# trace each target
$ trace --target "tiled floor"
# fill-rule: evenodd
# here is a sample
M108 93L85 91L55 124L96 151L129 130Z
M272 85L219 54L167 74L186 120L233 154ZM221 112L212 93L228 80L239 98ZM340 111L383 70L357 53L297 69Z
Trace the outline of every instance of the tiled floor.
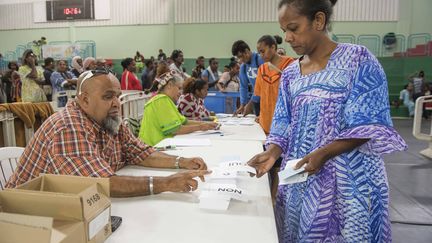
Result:
M391 205L390 210L390 214L392 221L400 221L424 224L430 224L431 226L423 225L392 223L393 237L393 242L398 243L432 243L432 164L432 160L422 156L419 152L428 147L428 142L417 140L412 134L413 119L405 120L394 120L394 126L405 140L409 147L407 151L390 154L384 157L386 164L390 188ZM423 121L423 130L427 131L431 124L431 121Z

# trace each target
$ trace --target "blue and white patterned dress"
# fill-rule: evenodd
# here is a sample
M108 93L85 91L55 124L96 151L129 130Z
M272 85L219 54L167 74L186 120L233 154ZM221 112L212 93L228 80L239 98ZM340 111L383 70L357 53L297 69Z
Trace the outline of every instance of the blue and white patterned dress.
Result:
M283 151L282 169L287 160L301 158L315 150L339 139L368 138L368 142L350 152L342 154L326 162L318 173L309 177L306 182L289 185L279 186L276 205L276 217L280 242L391 242L391 227L388 213L389 199L388 184L382 154L406 149L406 144L393 128L389 108L387 82L383 69L377 60L365 47L348 44L339 44L331 55L325 70L302 76L298 60L284 70L270 134L267 142L280 146Z

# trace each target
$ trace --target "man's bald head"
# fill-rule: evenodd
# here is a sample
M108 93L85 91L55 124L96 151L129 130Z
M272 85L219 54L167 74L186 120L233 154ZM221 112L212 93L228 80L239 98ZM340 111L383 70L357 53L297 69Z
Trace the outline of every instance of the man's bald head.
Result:
M80 75L77 81L77 96L85 92L88 93L92 93L98 90L98 86L99 88L102 82L108 82L108 84L114 84L114 86L119 85L120 83L116 76L111 73L94 73L91 71L86 71Z
M83 74L78 81L78 89L77 102L84 112L102 126L105 120L112 118L118 119L116 118L120 116L120 103L118 98L121 94L120 83L116 77L112 73L106 74L95 73L95 76L87 77L88 74Z

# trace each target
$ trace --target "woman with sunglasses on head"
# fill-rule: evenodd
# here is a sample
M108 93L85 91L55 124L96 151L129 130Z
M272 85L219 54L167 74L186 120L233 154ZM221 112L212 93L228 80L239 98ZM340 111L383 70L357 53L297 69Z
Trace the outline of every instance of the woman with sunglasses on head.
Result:
M265 62L258 69L254 91L254 95L260 97L260 114L258 118L260 124L266 134L269 134L275 106L277 99L281 73L294 59L287 56L280 56L277 52L278 48L277 45L282 43L282 38L276 34L276 36L264 35L257 41L257 51L263 60Z
M45 84L42 68L37 66L37 58L35 54L29 49L24 52L22 58L22 65L19 69L18 72L20 75L22 82L22 102L43 102L48 101L44 91L41 87L41 85Z
M162 75L156 79L154 85L157 85L158 90L158 94L145 104L144 115L142 119L139 135L139 138L147 144L154 146L162 140L166 138L181 134L191 133L197 131L204 131L218 128L218 124L213 122L206 122L189 120L178 111L176 104L181 94L182 86L182 82L175 79L175 73L171 71Z
M344 43L335 43L329 37L327 31L336 0L282 0L279 4L279 25L285 33L285 40L300 57L283 71L279 92L266 151L253 157L248 163L255 168L259 178L268 171L279 157L283 155L282 168L291 160L300 159L294 165L294 170L304 171L305 181L280 185L276 199L275 214L280 242L391 242L391 226L389 218L389 189L382 155L392 152L406 149L406 144L393 127L390 115L387 82L384 71L377 59L363 46Z

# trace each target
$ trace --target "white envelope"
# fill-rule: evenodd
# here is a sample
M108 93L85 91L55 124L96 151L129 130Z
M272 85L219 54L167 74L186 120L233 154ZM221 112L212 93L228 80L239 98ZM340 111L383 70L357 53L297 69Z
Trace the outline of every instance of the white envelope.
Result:
M302 173L300 173L287 178L283 180L279 180L279 184L277 185L282 185L293 184L302 182L306 181L308 177L308 173L304 172Z
M295 160L291 160L287 161L287 162L284 169L279 172L278 171L279 180L284 180L292 176L300 173L304 171L304 167L307 165L305 164L302 166L303 167L296 170L294 170L294 166L302 159L293 159Z

